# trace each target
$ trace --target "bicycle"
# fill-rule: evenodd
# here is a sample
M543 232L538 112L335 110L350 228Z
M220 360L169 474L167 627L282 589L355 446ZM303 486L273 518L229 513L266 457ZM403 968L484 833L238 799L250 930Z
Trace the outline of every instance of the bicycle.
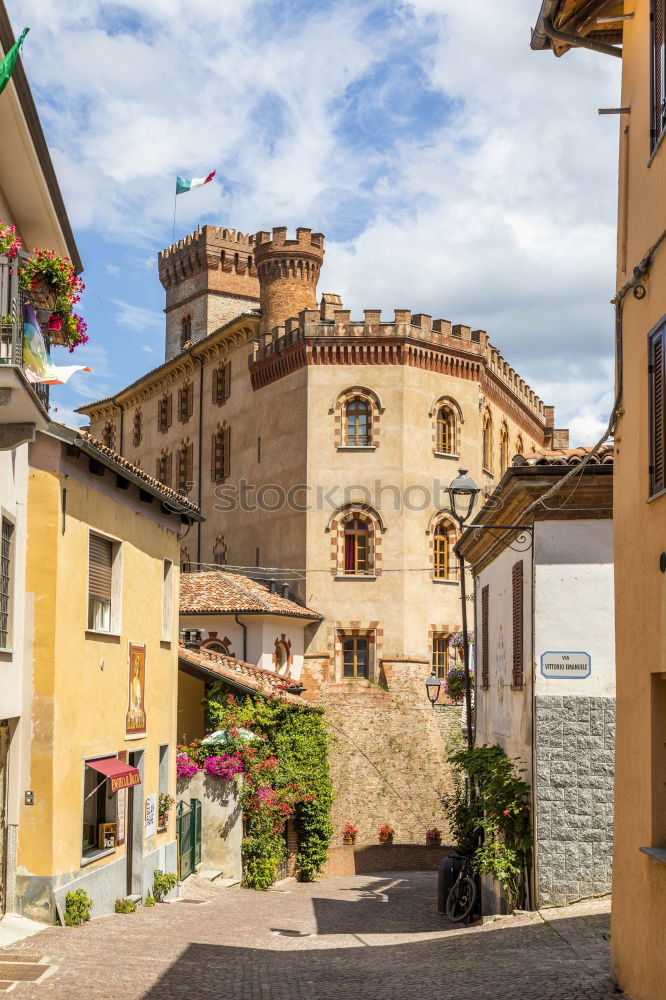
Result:
M446 903L446 914L449 920L455 923L462 922L471 914L477 897L477 888L470 858L466 857L455 881L449 892Z

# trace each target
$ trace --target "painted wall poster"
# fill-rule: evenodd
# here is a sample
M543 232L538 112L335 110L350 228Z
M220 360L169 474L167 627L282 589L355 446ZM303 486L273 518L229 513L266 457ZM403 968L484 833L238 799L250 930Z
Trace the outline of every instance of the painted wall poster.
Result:
M145 691L145 675L146 645L140 646L129 643L129 693L128 708L126 716L126 736L146 735Z
M126 815L126 803L127 789L123 788L117 792L117 839L116 844L119 846L125 843ZM125 763L127 762L127 751L119 751L118 758Z
M145 804L145 838L148 838L152 836L156 833L156 813L157 797L155 793L154 793L146 797Z

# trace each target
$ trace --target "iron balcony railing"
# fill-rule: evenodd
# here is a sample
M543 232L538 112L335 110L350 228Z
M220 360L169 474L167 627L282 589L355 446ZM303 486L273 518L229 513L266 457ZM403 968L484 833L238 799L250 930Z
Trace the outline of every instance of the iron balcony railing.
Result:
M18 272L20 259L26 255L21 254L18 259L10 259L6 257L0 257L0 364L23 367L23 317L24 295L19 281ZM36 382L33 387L40 400L47 410L49 406L49 386ZM50 352L50 341L47 332L44 328L43 333L46 350Z

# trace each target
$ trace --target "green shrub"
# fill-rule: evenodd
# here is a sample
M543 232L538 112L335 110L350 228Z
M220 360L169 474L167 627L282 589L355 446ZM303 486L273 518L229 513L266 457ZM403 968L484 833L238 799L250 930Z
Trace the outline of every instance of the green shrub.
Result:
M90 920L90 911L93 905L93 901L83 889L79 889L66 893L65 902L65 926L80 926L82 923Z
M145 900L143 905L145 906L143 907L152 907L156 905L156 902L153 896L149 895Z
M115 912L118 913L127 914L136 912L136 903L128 898L121 898L115 900Z
M156 902L161 902L165 897L177 884L177 875L170 873L165 873L158 869L154 870L153 889L153 895Z

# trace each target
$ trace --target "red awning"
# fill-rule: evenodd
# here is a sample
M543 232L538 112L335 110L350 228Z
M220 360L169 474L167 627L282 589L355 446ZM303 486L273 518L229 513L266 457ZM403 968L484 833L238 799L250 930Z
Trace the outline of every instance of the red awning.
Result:
M122 789L134 786L140 784L140 778L139 771L134 767L114 757L87 761L87 766L93 769L109 778L111 783L111 791L116 792Z

